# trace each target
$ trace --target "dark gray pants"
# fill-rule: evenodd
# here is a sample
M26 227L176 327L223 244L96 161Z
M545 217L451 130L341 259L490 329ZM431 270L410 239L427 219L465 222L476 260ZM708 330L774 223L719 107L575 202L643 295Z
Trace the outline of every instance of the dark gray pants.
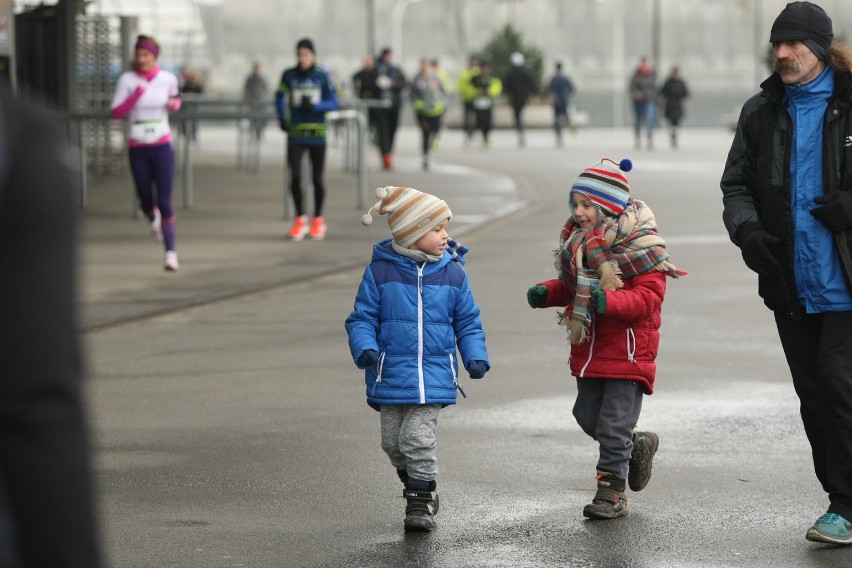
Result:
M641 383L629 380L598 378L577 378L578 395L573 410L573 414L583 431L599 443L600 451L597 470L613 473L618 479L627 479L628 464L632 451L632 435L641 411L644 388Z
M828 510L852 521L852 311L805 315L804 321L794 321L777 312L775 318L781 341L792 376L794 387L800 400L800 410L805 431L811 446L816 475L829 497L830 503Z
M384 405L380 406L382 448L389 457L393 465L399 470L406 471L411 479L430 481L435 479L438 472L436 453L436 438L437 420L441 405Z

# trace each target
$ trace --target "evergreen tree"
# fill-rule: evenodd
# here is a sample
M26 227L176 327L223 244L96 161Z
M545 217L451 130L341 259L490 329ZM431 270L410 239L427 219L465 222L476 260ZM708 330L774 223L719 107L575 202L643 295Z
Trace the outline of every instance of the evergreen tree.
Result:
M537 93L541 93L541 89L543 82L543 52L535 46L524 44L522 36L511 24L507 24L503 29L499 31L488 41L484 47L472 54L476 59L488 61L493 74L504 79L511 67L510 57L512 53L519 52L523 54L525 59L525 66L531 73L535 81Z

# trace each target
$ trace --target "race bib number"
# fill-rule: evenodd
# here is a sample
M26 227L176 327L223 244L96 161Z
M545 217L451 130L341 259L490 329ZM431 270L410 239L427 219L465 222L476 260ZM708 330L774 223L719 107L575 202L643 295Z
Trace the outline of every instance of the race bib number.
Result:
M145 144L154 144L170 133L168 124L165 120L157 119L151 120L138 120L133 122L130 131L130 138L137 142Z
M485 110L490 109L492 105L492 101L490 97L485 96L481 96L474 99L473 104L474 108L481 110Z
M321 87L314 85L309 85L305 86L298 86L293 88L291 101L294 106L300 106L306 97L310 101L312 105L318 105L321 101Z

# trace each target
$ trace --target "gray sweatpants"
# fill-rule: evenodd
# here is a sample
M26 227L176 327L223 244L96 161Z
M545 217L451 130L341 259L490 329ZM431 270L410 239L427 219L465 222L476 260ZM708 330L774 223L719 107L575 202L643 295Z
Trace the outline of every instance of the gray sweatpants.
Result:
M641 411L644 388L642 384L636 381L600 378L577 378L578 395L573 410L573 414L584 432L599 442L600 451L597 470L613 473L618 479L626 479L628 474L628 464L633 448L632 435Z
M384 405L380 406L382 448L390 458L392 464L399 470L406 471L410 478L427 481L435 480L438 471L436 453L436 438L437 420L441 405Z

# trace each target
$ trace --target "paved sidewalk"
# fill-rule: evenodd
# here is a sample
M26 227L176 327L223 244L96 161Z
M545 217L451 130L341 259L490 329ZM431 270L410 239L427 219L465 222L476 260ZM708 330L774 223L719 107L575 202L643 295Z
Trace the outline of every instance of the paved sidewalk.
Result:
M236 168L236 129L232 126L202 125L193 154L194 201L192 209L183 208L183 184L178 170L173 199L178 213L177 247L182 270L174 274L162 270L163 246L150 239L146 219L132 216L133 188L129 171L89 179L88 206L82 213L81 261L81 314L83 330L94 330L198 304L269 288L368 263L371 244L389 235L385 217L380 217L367 229L359 220L366 211L357 208L357 178L355 172L343 171L342 148L330 144L326 162L327 193L325 211L329 233L324 241L291 242L284 237L291 221L284 218L284 147L281 133L268 128L262 150L262 170L256 175ZM419 133L408 127L398 134L396 168L390 172L379 170L374 148L367 148L369 204L374 202L373 189L386 185L405 185L438 195L449 202L454 212L451 235L460 235L487 220L523 207L527 197L507 176L445 163L438 157L429 172L422 172L416 150L419 146ZM306 191L306 203L312 203L312 192Z

